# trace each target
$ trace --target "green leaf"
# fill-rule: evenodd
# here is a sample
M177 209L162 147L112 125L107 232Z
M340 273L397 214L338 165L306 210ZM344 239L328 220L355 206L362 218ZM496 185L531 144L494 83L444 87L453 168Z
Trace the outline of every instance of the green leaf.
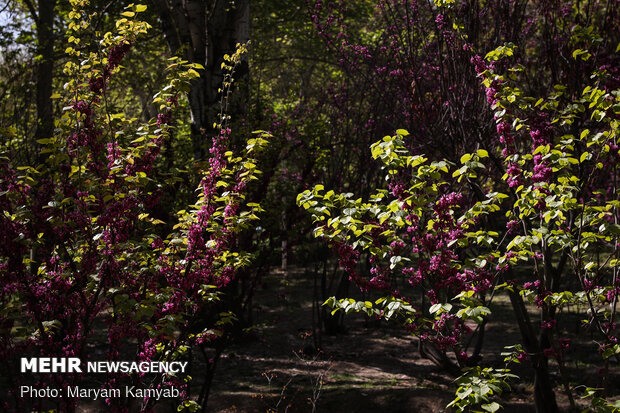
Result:
M481 405L481 408L486 411L492 413L498 411L501 407L498 403L494 402L490 403Z
M461 399L464 399L468 397L472 392L472 388L470 387L467 388L463 390L457 391L456 396Z

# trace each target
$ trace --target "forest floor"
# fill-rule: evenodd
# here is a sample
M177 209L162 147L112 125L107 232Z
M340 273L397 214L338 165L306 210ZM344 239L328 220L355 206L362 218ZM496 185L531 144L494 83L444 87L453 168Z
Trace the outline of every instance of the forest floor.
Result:
M397 324L369 319L363 315L349 314L344 317L345 332L338 335L321 335L321 351L314 355L304 355L303 350L311 347L313 330L312 305L313 277L302 269L292 269L284 273L276 271L264 279L254 298L254 322L256 326L250 338L227 348L218 362L208 403L208 411L220 413L296 412L397 413L450 412L445 406L453 399L456 388L454 378L419 354L417 340ZM572 338L571 350L565 355L565 366L571 379L592 387L600 386L601 378L597 371L600 366L600 355L592 343L591 334L583 329L578 314L583 314L583 309L562 315L562 323L556 327L564 335ZM505 346L520 343L520 337L508 297L497 295L490 306L492 315L486 329L481 367L505 368L501 354ZM511 389L496 399L503 407L503 413L534 413L533 375L530 363L509 367L520 377L511 382ZM551 362L550 370L560 409L568 412L569 403L562 390L556 366ZM204 358L195 352L192 393L197 392L201 382L201 370L205 368ZM79 413L93 413L106 411L102 401L83 401L78 406ZM610 396L620 397L620 368L610 369ZM171 401L167 401L154 408L157 413L175 412L177 406ZM354 288L349 289L352 298L366 299ZM93 348L94 352L103 357L103 349ZM585 408L585 402L577 398L578 405ZM536 309L531 305L532 317Z
M255 303L259 305L256 315L258 340L235 345L227 349L218 364L208 405L212 412L313 412L358 412L435 412L450 411L445 407L454 397L455 379L419 355L416 339L398 326L369 320L365 316L353 314L345 316L345 333L333 336L322 335L321 353L314 356L303 356L302 349L312 342L312 295L313 281L301 270L292 270L285 273L271 274L264 282L265 287L256 293ZM493 319L487 326L483 352L483 366L503 367L503 358L499 356L504 346L520 343L520 338L508 300L498 296L492 307ZM521 377L498 401L504 406L503 412L533 412L533 380L531 367L526 363L514 372ZM588 367L587 360L581 366L575 362L573 367L567 366L580 381L600 382L595 369ZM568 403L558 384L557 392L558 402L563 409L568 408ZM274 291L284 291L276 299ZM594 357L598 356L595 350L589 353Z

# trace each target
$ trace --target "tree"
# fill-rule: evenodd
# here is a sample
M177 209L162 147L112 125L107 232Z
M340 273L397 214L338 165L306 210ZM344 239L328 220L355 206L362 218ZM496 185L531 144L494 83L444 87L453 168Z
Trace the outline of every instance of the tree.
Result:
M123 60L150 25L136 18L147 6L131 4L117 21L115 31L104 34L95 52L77 47L92 29L93 14L86 12L87 0L73 0L70 14L67 53L69 58L63 69L67 78L64 115L56 119L57 131L51 137L39 140L45 156L41 164L23 163L10 156L10 148L2 148L0 184L1 230L0 265L2 338L0 348L7 371L17 372L20 356L32 355L77 357L85 361L96 323L103 322L106 338L103 344L108 360L169 361L188 358L193 348L220 347L235 316L218 311L219 291L232 282L239 270L250 262L247 252L236 250L236 236L258 218L259 205L246 202L247 187L259 174L253 154L267 143L265 134L248 139L242 157L227 149L229 131L226 123L220 124L220 133L214 138L207 167L201 172L198 195L190 205L173 213L175 223L166 223L152 216L162 197L158 192L168 178L156 171L167 166L160 156L173 128L173 119L180 95L189 90L189 82L199 76L195 66L176 57L169 59L167 84L154 98L159 114L145 124L111 111L108 101ZM33 377L11 374L2 377L14 397L3 407L45 409L53 406L64 411L74 411L79 397L21 399L18 389L25 381L37 386L47 383L59 389L80 384L85 374L75 372L67 375L41 374ZM152 376L129 374L108 374L104 387L113 388L130 383L150 387L179 387L181 408L198 409L198 404L190 399L187 380L163 372ZM245 51L242 47L224 61L224 90L231 89L231 72ZM108 399L109 408L124 410L134 400ZM141 410L150 410L157 400L149 398L139 401ZM198 398L205 409L208 382Z
M179 54L192 63L198 63L204 67L204 73L192 82L188 97L192 119L191 129L195 160L203 159L206 153L205 136L212 136L218 132L215 126L223 121L217 118L220 112L221 86L223 79L222 65L224 61L224 56L234 53L237 44L246 44L249 39L249 0L233 1L217 1L197 0L181 1L155 0L151 3L158 9L165 38L173 54ZM240 78L246 75L248 70L247 59L243 63L236 74Z
M54 68L54 50L55 34L53 29L55 14L54 10L56 5L56 0L39 0L35 9L34 4L29 0L24 1L36 25L37 41L36 60L36 96L37 118L37 127L35 133L35 139L45 139L52 136L54 127L53 120L52 88Z
M389 187L370 197L371 204L349 199L346 194L320 193L321 185L300 195L298 203L312 211L318 226L314 235L328 239L339 251L341 263L361 287L390 291L395 262L379 264L391 257L400 263L398 233L404 228L411 229L424 214L414 213L415 220L403 217L415 203L411 199L426 199L416 191L426 186L416 180L425 170L412 168L422 162L415 157L404 158L405 148L417 153L436 154L462 166L453 173L465 186L462 191L465 197L455 205L464 206L476 199L472 212L489 202L483 188L502 189L500 174L510 190L517 188L516 201L509 227L540 206L541 198L551 199L555 185L539 190L521 189L527 176L537 188L557 171L566 172L566 163L582 165L574 160L590 154L567 155L566 151L575 150L570 143L558 144L560 137L569 138L590 127L587 116L603 121L614 102L613 94L591 101L600 91L617 88L618 73L615 69L617 37L612 21L616 11L609 5L564 5L513 3L462 4L451 2L382 2L378 3L377 12L389 24L373 36L352 40L346 28L351 15L346 2L316 2L313 18L328 44L342 52L341 62L349 72L353 87L343 83L341 95L349 96L372 87L377 91L373 110L397 96L394 109L387 103L387 112L370 112L386 129L395 118L408 127L414 117L413 131L372 145L372 157L380 156L389 172ZM573 404L573 397L561 361L566 341L554 345L550 335L559 303L540 300L542 326L538 335L532 325L521 295L510 287L510 296L523 338L523 343L533 360L536 373L535 398L538 411L558 411L546 360L549 355L556 357L567 396ZM539 294L558 294L569 278L566 267L572 248L552 236L537 234L543 245L541 252L529 243L529 257L542 257L543 267L535 269ZM413 237L412 242L419 276L431 284L436 270L422 257L424 242ZM491 215L480 220L479 235L505 231L499 217ZM331 300L331 304L337 308L383 314L382 310L349 300ZM377 262L368 281L355 265L363 250ZM501 39L514 41L488 54L489 65L485 66L477 53ZM485 78L486 99L477 88L475 77L484 75L485 69L493 73L504 69L511 74ZM590 208L583 204L581 209L553 213L570 217L568 227L592 222L590 217L578 224L574 220ZM343 125L350 107L365 99L355 94L351 104L338 106L339 125ZM514 127L531 132L532 148L513 137ZM612 171L589 175L605 187L616 180ZM445 323L453 307L433 307L431 313L441 314L433 322ZM490 173L479 174L481 154L491 156ZM607 125L597 125L597 131L607 137L615 136L614 121ZM604 290L615 291L615 270L612 265ZM507 251L494 253L515 264L512 256L515 245L510 244ZM615 254L613 247L614 237L609 234L602 249ZM500 56L513 56L520 63L508 68ZM485 26L496 27L492 37L483 36L479 30ZM540 74L547 72L557 85L544 83ZM559 59L548 50L557 50L573 59ZM595 108L605 104L604 109L592 112L583 109L586 103ZM442 203L441 190L435 205L426 205L431 212ZM428 218L428 232L442 220ZM376 304L398 306L385 297ZM497 153L496 132L502 145L501 156ZM576 102L565 102L566 96L581 96ZM585 170L580 165L577 182L581 182ZM425 312L423 299L420 308L406 314ZM523 208L533 199L539 200L528 210ZM518 78L522 87L507 87ZM445 296L436 285L432 295ZM552 143L550 152L541 149L545 143ZM576 272L572 280L583 280L584 276ZM590 75L597 79L596 87L588 81ZM427 89L432 83L441 85L434 91ZM457 257L453 259L462 268L468 268ZM436 261L445 254L430 253ZM390 203L384 200L390 193L395 199ZM615 201L603 208L613 211ZM546 98L551 102L535 110ZM580 185L576 192L587 191L586 186ZM542 23L538 30L532 29L538 20ZM469 311L462 309L455 314L467 315ZM542 39L536 43L531 43L531 36ZM477 156L466 153L480 148ZM444 278L453 273L448 265ZM556 19L556 23L548 27L548 19ZM616 189L607 188L606 193L616 194ZM382 237L372 233L376 225ZM491 256L479 261L488 265ZM585 21L592 25L585 28L579 25ZM496 113L489 113L485 100ZM420 108L419 112L408 110L410 106ZM614 222L614 211L606 219ZM437 66L427 71L430 61ZM520 246L524 238L514 238ZM605 338L610 334L599 328ZM586 259L578 258L573 265ZM417 45L412 39L422 39ZM551 263L559 256L557 265Z

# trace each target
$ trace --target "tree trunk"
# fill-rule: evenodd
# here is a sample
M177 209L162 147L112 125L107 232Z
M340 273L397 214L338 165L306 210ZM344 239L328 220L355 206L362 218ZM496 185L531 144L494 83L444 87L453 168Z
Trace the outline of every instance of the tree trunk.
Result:
M219 118L221 94L219 90L222 86L223 75L221 65L225 54L233 54L237 43L246 43L249 39L249 0L151 0L159 13L166 40L173 54L182 54L184 58L193 63L198 63L206 67L201 77L192 81L188 95L191 117L191 132L195 159L199 160L204 158L207 152L207 136L214 136L219 131L213 126L222 122ZM248 75L249 69L246 57L241 67L236 69L236 80Z
M441 350L431 343L420 340L418 342L418 349L420 356L431 361L436 365L442 368L447 373L455 377L459 376L461 373L461 368L448 357L445 350Z
M339 311L332 315L330 310L323 306L323 324L326 334L331 335L336 335L344 332L344 312ZM337 287L334 295L336 299L340 299L348 297L348 288L350 284L349 275L345 272L340 272L340 275ZM323 294L323 303L327 298L327 289L324 289ZM336 271L338 272L338 267L336 267ZM337 273L332 276L333 278Z
M549 375L547 359L543 354L538 340L530 322L529 317L522 298L517 291L510 291L509 294L511 302L520 330L524 347L528 354L532 362L535 372L534 392L536 411L540 413L554 413L559 412L552 383Z
M52 93L53 72L54 60L54 35L53 31L54 11L56 0L38 0L38 13L32 16L36 23L37 41L38 41L37 50L36 81L36 96L37 124L35 132L35 140L50 138L54 132L53 106L51 97Z

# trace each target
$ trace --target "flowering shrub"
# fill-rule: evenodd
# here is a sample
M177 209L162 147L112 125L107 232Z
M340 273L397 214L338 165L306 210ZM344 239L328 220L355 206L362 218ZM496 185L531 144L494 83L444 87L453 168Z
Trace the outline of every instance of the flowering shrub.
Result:
M120 113L110 113L106 104L122 61L138 37L150 27L136 18L147 6L130 5L116 23L116 33L105 33L96 52L80 46L80 36L89 29L91 16L84 11L88 1L71 0L67 54L72 57L63 70L69 80L65 85L66 105L54 136L39 141L44 156L42 165L15 165L6 151L1 157L0 202L3 212L0 221L2 244L0 248L1 353L9 372L17 372L20 356L78 357L84 361L95 359L91 346L100 344L92 335L104 325L107 338L103 347L107 360L170 361L185 358L194 346L205 347L216 341L233 319L232 315L213 313L221 289L233 280L238 269L248 264L248 255L236 250L235 241L239 232L257 218L261 206L244 202L247 186L259 173L252 155L267 143L263 134L248 140L243 157L227 150L228 133L225 114L221 113L221 134L213 139L210 159L202 173L197 201L178 213L176 226L153 217L160 200L164 175L157 172L164 142L171 138L175 108L191 80L199 76L201 66L170 58L168 84L153 100L160 108L156 119L142 125ZM13 398L4 402L3 409L48 408L54 405L62 411L75 410L77 400L68 396L54 400L21 398L14 390L25 383L62 389L83 382L84 374L9 375ZM186 389L190 378L163 374L154 375L109 373L104 387L115 388L124 383L152 388L179 387L183 407L193 410L197 408ZM227 60L224 96L232 88L232 73L246 49L242 46ZM127 412L131 400L107 399L111 409ZM146 398L140 401L142 411L151 410L156 400Z
M540 364L552 357L557 363L565 390L571 404L575 406L563 358L571 344L570 339L561 335L557 328L560 311L570 305L583 305L589 315L585 324L599 335L599 350L602 356L602 387L608 386L609 359L620 352L615 322L618 287L619 227L617 166L618 162L618 121L620 94L616 88L616 76L601 66L592 73L593 84L585 86L580 93L567 94L568 87L558 84L548 96L530 97L517 87L522 69L519 65L510 67L507 62L514 53L514 45L507 44L488 54L485 63L479 58L476 63L495 114L504 160L508 166L504 177L512 191L513 204L506 214L508 218L506 244L499 244L501 270L517 265L533 265L533 277L521 286L508 279L505 286L515 296L516 292L536 304L540 313L540 335L537 343L529 343L525 349ZM589 60L589 52L577 48L573 53L573 60ZM504 63L514 75L504 76L492 62L496 61ZM572 40L577 43L583 40L578 27ZM591 42L596 44L598 36L590 29Z
M559 47L569 48L575 66L591 74L591 82L556 84L549 93L529 97L525 86L530 79L530 68L523 63L527 54L509 42L482 57L457 19L453 32L472 54L471 65L483 82L486 99L496 126L496 142L485 142L485 148L462 155L450 178L451 161L430 162L421 155L407 155L407 132L401 131L372 145L372 157L381 160L386 174L387 189L380 189L366 201L354 200L353 194L324 193L321 185L299 195L298 204L311 212L316 223L315 236L325 239L338 250L341 265L363 290L375 289L385 295L374 303L331 299L326 302L333 308L389 318L397 314L420 339L454 351L463 368L469 355L463 352L463 335L468 332L467 318L483 324L490 313L487 305L494 295L507 291L523 340L506 362L531 360L535 373L535 398L537 411L558 411L549 369L557 365L561 385L572 408L576 410L575 389L564 362L573 342L557 328L566 307L586 308L584 327L596 331L601 360L601 388L608 387L610 362L620 351L615 321L618 289L619 252L618 182L617 178L619 93L617 72L613 67L619 56L607 52L614 47L593 28L575 25ZM500 408L480 383L488 380L506 383L508 370L467 369L453 406L463 410L480 403L487 412ZM483 158L495 159L498 154L504 161L502 178L486 174ZM406 297L395 286L400 279L422 291L422 298ZM534 326L523 300L530 300L538 310L541 321ZM609 412L617 408L600 397L593 397L592 406ZM370 274L361 274L357 264L365 253L371 265ZM516 267L532 269L525 281L516 279ZM454 12L453 2L438 2L437 11ZM583 397L591 397L598 392L590 388ZM469 184L455 192L456 182ZM581 10L577 7L574 12L578 20ZM505 210L505 221L497 212ZM501 383L495 393L506 387Z
M483 148L489 152L491 162L487 164L486 176L498 183L508 167L516 174L516 165L503 164L495 150L497 143L496 124L488 101L494 94L480 87L474 59L505 43L515 44L515 58L528 76L521 76L521 88L529 94L542 96L556 84L563 84L573 93L588 84L594 61L608 73L606 77L612 89L617 88L618 68L617 56L613 52L619 40L617 34L620 30L617 7L607 2L557 1L456 1L393 0L359 1L335 0L313 0L308 2L311 19L336 68L316 111L326 117L332 142L343 143L335 148L336 156L343 150L343 162L351 165L353 178L364 194L378 184L375 171L366 167L370 161L366 148L378 137L393 133L396 128L405 128L410 134L404 145L415 154L424 154L434 159L446 159L456 163L462 155ZM575 50L586 51L593 56L588 63L582 59L567 59ZM584 47L593 29L598 33L592 47ZM484 199L478 188L467 188L479 201ZM322 182L333 182L334 190L341 183L327 175ZM487 184L485 179L475 183L465 182L468 187Z
M482 323L485 316L490 313L485 302L486 293L493 288L494 273L490 264L494 257L488 254L475 256L465 252L472 239L481 245L490 245L496 233L480 229L478 223L480 218L499 209L498 203L506 196L491 192L485 201L466 209L463 195L452 190L448 162L431 162L422 155L408 155L402 141L409 133L400 129L396 135L384 138L372 146L372 157L381 160L389 189L379 189L366 203L360 199L354 200L352 194L323 193L323 186L319 185L298 195L298 204L311 212L317 225L313 235L326 239L338 252L341 265L362 290L375 290L387 295L373 303L330 299L327 303L337 309L364 311L369 314L390 318L396 315L402 317L406 327L426 342L432 343L442 351L452 350L461 364L465 365L468 357L463 347L463 337L472 332L466 320ZM423 295L416 304L414 297L404 296L397 285L404 281ZM371 267L369 276L365 276L358 272L357 265L362 253L367 253ZM479 161L489 155L481 150L467 159L473 170L482 165Z

